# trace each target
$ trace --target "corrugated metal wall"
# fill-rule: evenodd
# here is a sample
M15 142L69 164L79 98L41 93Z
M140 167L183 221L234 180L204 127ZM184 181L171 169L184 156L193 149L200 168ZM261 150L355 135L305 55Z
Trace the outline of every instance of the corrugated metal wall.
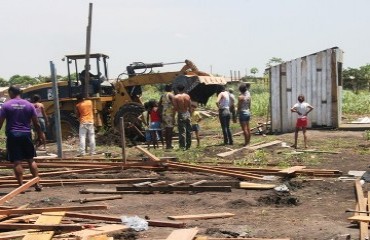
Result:
M332 48L293 60L270 68L270 93L271 131L278 133L290 132L295 129L296 113L291 113L290 109L297 101L298 94L304 94L306 101L312 105L315 109L309 114L309 127L338 127L340 122L341 114L341 94L342 86L341 77L343 52L338 48Z

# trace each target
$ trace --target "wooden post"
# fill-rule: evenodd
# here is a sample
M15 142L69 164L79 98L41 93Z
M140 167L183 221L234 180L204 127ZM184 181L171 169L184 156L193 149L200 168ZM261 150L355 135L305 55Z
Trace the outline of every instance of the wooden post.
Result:
M124 118L122 117L120 117L121 136L122 152L123 165L124 164L128 163L127 162L126 147L125 131L124 124Z

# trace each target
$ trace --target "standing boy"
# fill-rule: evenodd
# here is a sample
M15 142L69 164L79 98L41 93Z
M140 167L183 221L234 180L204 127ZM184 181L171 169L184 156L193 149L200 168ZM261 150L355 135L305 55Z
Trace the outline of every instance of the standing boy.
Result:
M201 146L200 145L200 139L199 134L200 128L199 123L202 119L202 118L199 112L197 110L196 112L197 104L196 102L192 102L191 105L191 110L190 108L191 116L192 130L195 134L197 142L197 147Z
M180 149L186 150L190 148L191 144L191 126L190 111L190 107L191 103L190 96L184 92L185 86L181 84L177 85L177 89L179 93L175 96L173 100L174 110L178 115L178 121L179 141Z
M291 108L291 112L295 112L299 115L298 116L296 124L294 140L294 145L293 143L292 147L297 148L298 134L298 133L301 127L303 129L302 130L304 138L304 147L307 148L307 141L306 130L308 123L308 114L314 109L309 103L305 102L305 98L302 94L298 96L298 103L297 103Z

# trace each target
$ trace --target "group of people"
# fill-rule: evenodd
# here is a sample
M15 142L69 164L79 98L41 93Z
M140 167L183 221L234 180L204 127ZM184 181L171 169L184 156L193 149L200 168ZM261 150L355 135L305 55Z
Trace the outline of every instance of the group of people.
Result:
M159 102L154 100L150 101L146 104L147 113L148 111L146 122L148 129L147 139L149 146L152 141L154 147L158 146L158 138L162 138L162 144L164 136L166 149L173 149L172 141L173 135L173 129L175 125L175 117L177 112L177 123L179 135L179 148L185 150L189 149L191 146L192 136L192 132L194 132L197 140L197 146L200 146L199 129L200 131L199 123L202 119L200 115L196 110L198 104L192 101L189 95L184 92L185 86L180 84L177 87L178 94L174 95L172 92L172 85L165 85L165 93L160 98Z
M223 144L226 145L234 145L233 138L230 128L230 124L231 118L235 124L238 118L241 126L244 138L244 146L247 146L250 142L251 135L249 123L251 118L251 95L249 91L250 85L249 83L242 83L239 87L240 94L237 99L237 106L236 103L236 99L233 93L233 90L226 91L226 88L222 86L219 91L216 103L219 110L219 118L224 139Z

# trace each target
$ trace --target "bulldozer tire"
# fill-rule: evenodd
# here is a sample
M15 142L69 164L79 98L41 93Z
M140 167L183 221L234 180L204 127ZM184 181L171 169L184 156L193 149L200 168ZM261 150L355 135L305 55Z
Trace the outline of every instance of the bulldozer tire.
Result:
M120 130L120 118L122 117L124 118L125 130L125 134L127 138L134 142L141 141L141 142L145 141L145 139L144 135L142 135L144 131L144 127L142 121L140 120L140 116L145 111L144 107L140 104L131 103L125 105L121 107L117 113L115 115L114 120L114 124L115 130L119 132Z
M61 123L62 139L65 140L72 137L78 136L79 132L79 122L77 118L71 113L63 111L61 111L60 114ZM49 141L50 140L56 140L56 128L55 124L54 117L52 117L49 128L47 133Z

